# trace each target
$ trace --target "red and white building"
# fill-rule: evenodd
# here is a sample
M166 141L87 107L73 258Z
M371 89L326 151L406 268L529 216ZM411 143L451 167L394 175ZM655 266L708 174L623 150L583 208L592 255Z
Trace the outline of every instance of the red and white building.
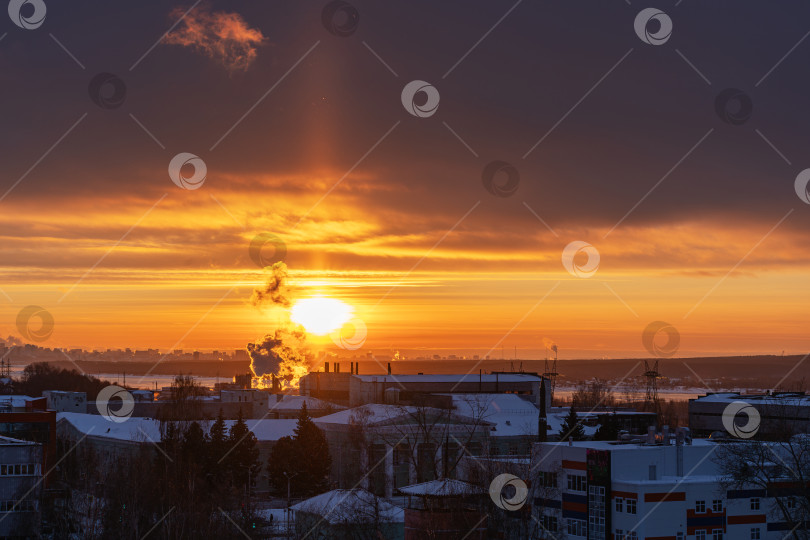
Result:
M591 540L746 540L781 539L790 530L771 509L773 503L764 490L728 490L721 484L716 456L719 444L705 439L690 439L685 431L676 436L652 434L644 441L602 442L598 441L535 443L532 459L532 516L541 526L540 538L587 538Z

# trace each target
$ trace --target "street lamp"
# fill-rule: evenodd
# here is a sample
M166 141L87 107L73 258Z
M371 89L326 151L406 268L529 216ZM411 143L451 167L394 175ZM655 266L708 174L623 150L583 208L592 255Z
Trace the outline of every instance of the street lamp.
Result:
M291 479L298 475L298 473L293 473L291 474L285 471L282 474L286 477L287 481L287 510L286 508L287 516L287 531L290 532L290 514L291 492Z

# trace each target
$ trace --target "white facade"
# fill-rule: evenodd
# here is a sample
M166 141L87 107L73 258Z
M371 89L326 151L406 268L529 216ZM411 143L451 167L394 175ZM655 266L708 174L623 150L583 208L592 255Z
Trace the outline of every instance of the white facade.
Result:
M536 443L533 455L533 470L544 473L533 485L533 512L536 519L550 530L542 538L564 537L569 539L610 540L652 539L661 540L762 540L781 539L787 531L775 512L768 511L773 502L758 490L728 490L721 485L716 458L718 443L696 438L691 444L679 445L587 441L583 442Z

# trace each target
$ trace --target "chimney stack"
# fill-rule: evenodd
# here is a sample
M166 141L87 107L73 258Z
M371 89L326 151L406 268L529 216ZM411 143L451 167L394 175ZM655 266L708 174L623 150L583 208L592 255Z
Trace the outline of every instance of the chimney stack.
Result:
M389 361L387 364L387 369L388 375L392 375L391 364Z
M646 443L650 445L654 445L655 443L655 435L656 431L654 426L648 426L648 429Z
M663 444L665 445L669 445L670 443L670 438L669 427L668 425L664 425L663 427L662 425L662 430Z
M329 362L324 362L324 371L325 373L329 373Z
M335 373L340 373L340 364L341 363L337 362L335 364Z
M359 362L356 362L355 365L355 374L358 375L359 375Z

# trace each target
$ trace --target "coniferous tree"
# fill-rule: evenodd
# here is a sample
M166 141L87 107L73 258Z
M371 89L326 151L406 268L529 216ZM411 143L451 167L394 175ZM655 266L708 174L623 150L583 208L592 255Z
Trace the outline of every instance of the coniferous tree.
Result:
M560 429L561 440L566 441L572 438L576 441L582 440L585 438L584 429L578 418L575 408L572 406Z
M268 470L272 484L279 495L286 497L289 477L289 484L292 495L296 497L309 496L324 492L328 489L328 479L331 467L331 457L325 435L313 422L304 403L299 413L298 422L294 431L294 437L284 437L275 444L268 462Z
M261 468L258 458L260 453L256 447L257 441L256 436L248 429L240 408L236 421L231 427L228 439L228 445L230 452L223 463L227 463L230 475L234 482L235 487L241 491L246 491L255 484L256 478Z

